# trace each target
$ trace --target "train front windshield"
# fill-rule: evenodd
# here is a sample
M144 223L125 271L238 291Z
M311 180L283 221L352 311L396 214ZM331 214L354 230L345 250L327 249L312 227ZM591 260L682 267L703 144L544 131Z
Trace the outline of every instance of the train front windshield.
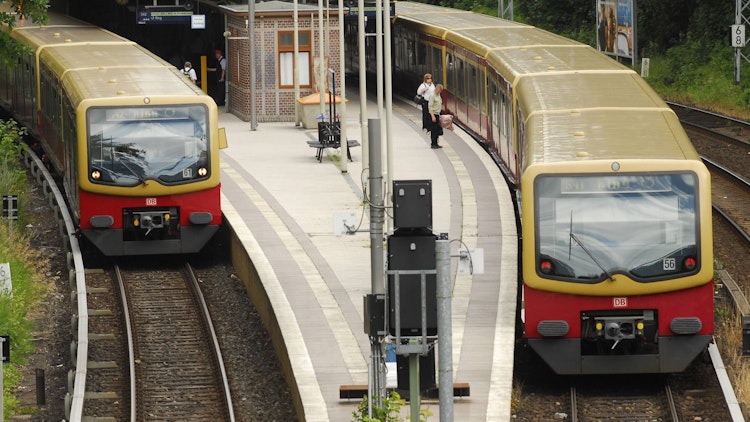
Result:
M208 109L203 105L186 105L181 106L113 107L91 107L87 113L89 176L91 182L119 186L134 186L149 180L155 180L167 186L206 179L210 176L207 124L208 120Z
M656 281L670 277L697 272L700 268L697 246L699 242L698 216L696 211L697 179L695 174L686 172L674 174L585 175L565 176L549 175L539 176L535 182L537 272L540 276L565 281L589 283L599 282L620 273L642 282Z

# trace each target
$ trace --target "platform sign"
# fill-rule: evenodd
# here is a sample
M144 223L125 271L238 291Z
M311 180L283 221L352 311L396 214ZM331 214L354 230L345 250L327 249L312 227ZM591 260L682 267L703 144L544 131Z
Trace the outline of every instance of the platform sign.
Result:
M202 14L200 15L192 15L191 18L191 29L205 29L206 27L206 16Z
M184 8L184 7L177 6L175 7L143 7L138 9L137 18L137 24L190 24L193 14L193 12Z
M0 336L0 341L2 344L2 361L3 363L10 362L10 336L4 335L5 336Z
M18 220L18 195L3 195L2 200L2 206L3 218L14 220Z
M732 35L731 40L732 44L731 46L735 48L739 48L744 47L746 43L745 36L745 25L731 25L731 31Z
M12 288L11 271L10 264L6 262L7 263L0 263L0 294L9 294L12 292Z

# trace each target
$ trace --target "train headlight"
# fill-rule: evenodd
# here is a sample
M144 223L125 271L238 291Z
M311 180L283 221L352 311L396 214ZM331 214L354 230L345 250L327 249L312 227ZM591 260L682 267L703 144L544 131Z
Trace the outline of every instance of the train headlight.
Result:
M553 271L554 267L551 261L547 260L544 260L540 262L540 264L539 268L541 273L546 274L551 274Z
M197 172L199 176L204 177L207 175L208 171L206 167L200 167Z
M133 226L135 227L139 227L140 225L140 219L136 217L136 218L133 219Z
M101 172L97 170L93 170L91 173L91 178L94 180L99 180L101 177Z
M697 266L697 262L695 258L691 257L687 257L683 262L683 268L689 271L690 271L694 270Z
M163 215L163 219L165 222L169 221L171 217L169 213Z

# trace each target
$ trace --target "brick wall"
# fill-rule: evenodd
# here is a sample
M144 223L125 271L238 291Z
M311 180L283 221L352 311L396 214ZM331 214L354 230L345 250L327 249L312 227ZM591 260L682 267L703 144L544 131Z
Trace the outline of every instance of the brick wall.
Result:
M293 87L283 89L279 87L279 76L278 31L293 31L293 16L277 16L257 17L254 25L255 69L255 102L257 122L287 121L293 122L295 117L296 101ZM245 27L245 16L237 15L227 15L227 22L231 38L239 37L243 39L229 39L227 59L230 111L246 122L251 120L251 88L249 58L248 31ZM324 54L330 68L335 69L338 80L339 60L339 35L337 15L332 14L326 24L328 29L324 36L327 45ZM312 52L311 61L319 60L320 50L320 34L317 14L300 14L298 16L298 31L311 31ZM302 97L318 91L310 88L300 88L300 96ZM314 86L316 76L312 75L311 80Z

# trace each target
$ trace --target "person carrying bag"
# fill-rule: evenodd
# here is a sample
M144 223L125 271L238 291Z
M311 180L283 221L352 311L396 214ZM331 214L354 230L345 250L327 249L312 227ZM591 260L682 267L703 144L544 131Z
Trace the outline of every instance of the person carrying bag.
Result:
M423 84L422 82L419 86L416 93L415 102L421 105L422 109L422 131L429 131L432 125L432 120L428 108L429 99L435 91L435 86L432 80L432 75L428 73L424 75ZM421 101L417 102L417 97L421 97Z

